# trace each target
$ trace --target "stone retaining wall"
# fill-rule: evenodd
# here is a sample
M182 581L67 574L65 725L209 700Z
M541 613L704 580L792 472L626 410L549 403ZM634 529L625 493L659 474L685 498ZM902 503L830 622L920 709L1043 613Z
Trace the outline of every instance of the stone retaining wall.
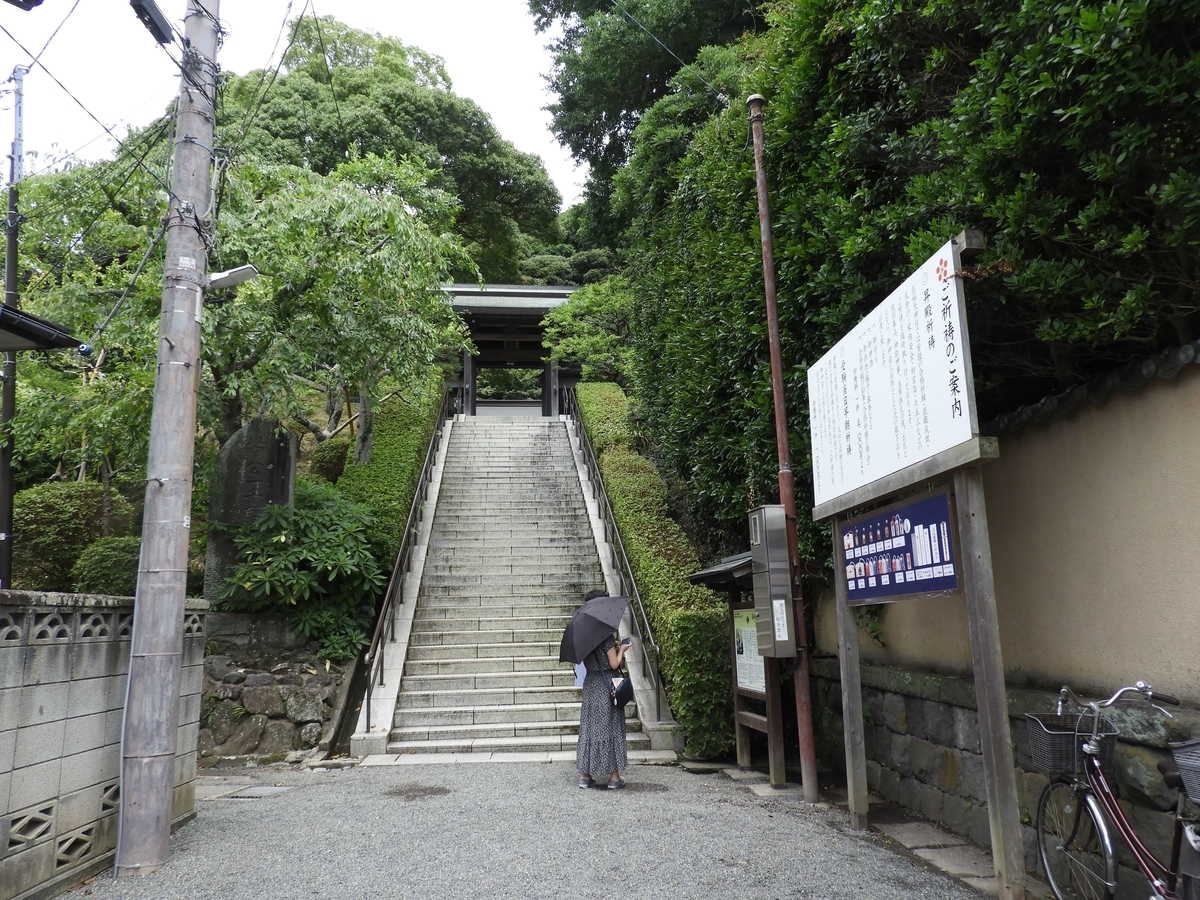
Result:
M0 900L9 900L52 882L69 882L109 866L115 847L119 806L120 746L132 631L133 599L46 593L0 592ZM172 821L177 825L192 816L207 602L189 600L185 608L183 677L181 687Z
M969 679L864 664L861 668L868 783L871 789L883 798L909 808L984 847L991 847L974 686ZM1174 711L1173 720L1139 705L1117 709L1108 716L1122 733L1116 752L1116 778L1125 811L1149 848L1163 859L1169 859L1175 793L1166 788L1155 764L1170 755L1166 743L1200 736L1200 714L1193 710ZM1037 871L1034 832L1039 798L1048 778L1033 768L1026 733L1025 712L1054 712L1056 692L1009 689L1008 694L1027 867ZM845 766L839 661L827 658L811 660L817 720L827 762L841 769ZM1118 899L1148 896L1148 886L1121 845L1118 857L1121 864Z
M333 737L332 711L349 669L318 658L317 644L292 631L284 614L209 612L206 627L210 655L205 659L198 744L201 767L230 763L237 758L286 759L290 753L328 746Z

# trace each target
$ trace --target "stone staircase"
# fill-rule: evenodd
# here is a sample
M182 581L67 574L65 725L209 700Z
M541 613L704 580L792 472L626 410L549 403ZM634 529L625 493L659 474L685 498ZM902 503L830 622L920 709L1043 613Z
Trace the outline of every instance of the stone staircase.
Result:
M564 422L547 418L486 418L456 420L452 429L388 749L389 753L529 752L574 750L579 726L580 695L570 666L557 660L562 630L586 591L605 584ZM650 749L632 705L626 709L630 751Z

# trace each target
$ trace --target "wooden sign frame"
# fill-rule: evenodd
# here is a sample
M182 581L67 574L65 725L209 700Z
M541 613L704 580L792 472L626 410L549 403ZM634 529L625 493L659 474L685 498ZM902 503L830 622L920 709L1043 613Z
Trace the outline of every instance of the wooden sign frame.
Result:
M1023 844L1004 675L981 463L1000 454L996 439L976 436L947 450L829 500L812 509L814 522L832 518L835 560L839 553L837 542L846 512L892 496L944 473L951 474L963 589L966 602L994 866L999 900L1024 900L1026 881ZM852 614L844 565L833 567L838 626L848 794L852 829L867 829L869 808L857 625ZM982 234L965 231L951 242L954 279L961 270L960 254L983 250ZM967 347L967 322L961 319L960 339Z

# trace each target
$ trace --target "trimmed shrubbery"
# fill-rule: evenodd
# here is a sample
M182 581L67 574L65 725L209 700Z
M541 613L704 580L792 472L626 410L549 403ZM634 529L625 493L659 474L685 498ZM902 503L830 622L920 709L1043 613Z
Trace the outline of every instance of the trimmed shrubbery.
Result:
M581 384L576 389L584 424L599 456L601 473L627 555L656 639L661 647L661 672L675 719L686 732L686 753L703 758L726 754L733 745L728 609L710 590L690 584L685 577L699 568L698 557L678 524L667 514L667 485L651 461L632 451L626 399L618 386L609 384Z
M419 389L394 396L378 405L374 414L374 428L371 461L365 464L348 463L337 484L338 490L364 505L371 512L373 523L367 533L371 549L384 568L389 568L397 553L442 399L443 382L440 370L432 370Z
M350 438L336 437L318 443L312 453L310 469L311 474L319 477L331 484L337 484L344 471L347 460L347 455L352 444Z
M41 591L70 591L72 587L72 569L82 553L96 538L103 517L104 489L99 482L48 482L20 491L14 497L13 585L19 589ZM111 533L119 535L128 531L132 514L130 504L117 492L111 491Z
M71 570L71 578L75 592L132 597L136 591L141 544L141 538L136 536L102 538L89 545L81 554Z
M581 383L576 388L576 394L581 414L585 423L588 437L594 453L599 457L612 446L633 446L633 439L630 425L627 398L619 385L612 383Z

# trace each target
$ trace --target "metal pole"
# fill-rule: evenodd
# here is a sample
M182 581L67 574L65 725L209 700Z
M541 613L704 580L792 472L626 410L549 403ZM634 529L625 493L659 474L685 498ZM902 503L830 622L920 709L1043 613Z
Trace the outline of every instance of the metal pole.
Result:
M18 284L18 238L19 234L18 185L23 176L23 78L29 69L19 66L13 69L12 79L15 83L14 132L9 178L4 305L15 309L19 305ZM12 470L13 441L9 435L0 448L0 589L11 588L13 507L14 489ZM15 381L16 359L14 350L4 353L3 369L0 373L0 429L7 433L15 413Z
M210 182L214 117L219 0L188 0L172 186L166 222L166 244L157 367L150 436L143 530L122 741L121 808L115 872L119 876L152 872L167 862L172 815L177 722L181 678L183 606L185 598L200 350L200 324L207 265L206 238L211 227Z
M794 683L802 779L805 801L816 802L819 798L816 756L809 679L808 641L803 608L793 476L791 469L777 303L772 237L763 147L763 96L755 94L748 98L753 138L764 278L770 346L770 357L779 471L778 477L780 501L785 511L791 584L796 607L795 616L797 659Z

